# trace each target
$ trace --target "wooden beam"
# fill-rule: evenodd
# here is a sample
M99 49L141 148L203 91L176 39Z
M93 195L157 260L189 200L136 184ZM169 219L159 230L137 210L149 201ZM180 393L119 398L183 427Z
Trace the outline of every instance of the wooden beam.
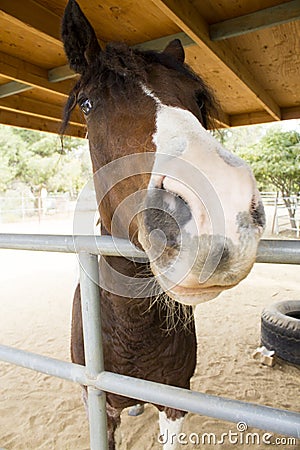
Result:
M0 99L3 98L17 94L24 92L31 89L32 87L27 84L22 83L14 81L8 83L6 83L0 86Z
M50 42L55 44L62 49L63 45L61 41L60 34L61 18L35 1L31 0L1 0L0 18L3 16L9 17L10 22L17 24L20 28L31 28L37 36L39 36Z
M212 25L209 28L209 32L211 40L218 41L245 34L255 31L275 26L300 19L300 4L299 0L294 0L279 5L263 9L256 12L220 22Z
M56 121L51 120L38 117L31 116L2 109L0 109L0 123L7 125L30 129L48 132L52 133L59 134L60 127L60 123ZM85 128L75 125L70 124L66 131L65 135L73 136L76 137L85 138L86 134Z
M74 77L79 76L71 69L70 68L68 64L67 65L59 66L48 71L48 78L49 82L55 83L69 79L76 78Z
M266 111L260 110L262 111L257 111L232 115L229 116L230 126L234 127L237 126L249 125L270 122L274 121L273 117L269 115ZM282 120L300 119L300 105L298 106L281 108L281 112Z
M215 128L226 128L230 127L230 118L228 114L223 112L224 111L220 111L219 113L219 117L213 121L216 123L212 125L216 125Z
M141 50L148 50L163 51L170 41L177 39L180 39L181 42L184 47L189 47L187 46L195 45L195 43L186 33L182 32L166 36L152 40L143 42L132 46L134 48Z
M62 121L63 107L58 105L46 103L28 97L22 96L13 96L8 98L2 99L0 101L0 108L11 111L29 115L43 118L53 120L60 122ZM86 128L86 125L79 111L77 109L73 111L70 123L80 127Z
M65 98L67 97L73 85L72 81L65 81L58 83L52 83L48 81L48 71L40 67L2 52L0 52L0 74L15 81L35 87L36 87L49 92L54 93Z
M300 105L298 105L298 106L282 108L282 120L299 119L300 119Z
M262 111L257 111L246 113L237 114L231 115L229 116L230 122L231 127L232 127L257 124L271 122L275 121L273 120L275 119L264 110L260 110Z
M200 48L204 47L228 69L234 74L247 89L251 95L255 97L258 103L276 120L280 120L280 108L273 99L255 79L248 68L244 65L226 44L225 42L212 42L209 35L209 27L203 18L192 0L155 0L155 5L185 32L194 42L198 44Z

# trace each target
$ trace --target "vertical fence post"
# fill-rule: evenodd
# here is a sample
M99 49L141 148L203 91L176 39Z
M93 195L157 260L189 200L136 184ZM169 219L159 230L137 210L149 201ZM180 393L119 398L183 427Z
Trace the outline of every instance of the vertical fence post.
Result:
M99 282L99 277L98 256L83 252L79 252L80 272L80 285L81 291L82 313L84 341L85 359L87 374L89 378L96 378L97 374L104 370L102 345L101 320ZM88 403L90 436L90 444L91 450L107 450L107 427L106 414L105 393L92 387L88 387Z

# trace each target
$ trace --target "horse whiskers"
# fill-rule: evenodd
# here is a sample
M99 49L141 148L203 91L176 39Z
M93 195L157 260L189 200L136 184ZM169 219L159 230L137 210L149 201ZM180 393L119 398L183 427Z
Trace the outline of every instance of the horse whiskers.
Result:
M133 277L139 282L139 280L145 279L135 297L135 299L149 298L150 299L148 307L142 312L142 315L148 314L155 307L157 307L160 318L163 324L164 331L168 334L175 330L184 329L190 332L193 321L193 311L191 307L187 305L180 304L172 299L164 292L158 292L159 286L150 268L150 264L146 264L138 267Z
M150 268L150 264L149 263L141 266L137 267L137 270L134 276L134 278L147 277L145 278L153 277L153 273Z
M134 278L147 278L154 277L153 273L151 271L147 271L145 268L145 271L136 273L134 276Z
M147 297L151 297L151 295L153 292L155 288L155 284L153 278L149 278L149 282L148 280L145 285L144 283L139 291L136 296L138 298ZM149 291L149 286L151 291L152 292L147 292L148 289Z
M181 327L186 330L190 332L190 326L193 322L193 312L191 307L187 305L183 305L176 302L170 298L167 294L164 292L152 297L150 301L149 308L145 312L145 313L149 312L156 304L158 306L159 310L160 317L163 318L164 328L166 334L170 334L173 330L177 330Z

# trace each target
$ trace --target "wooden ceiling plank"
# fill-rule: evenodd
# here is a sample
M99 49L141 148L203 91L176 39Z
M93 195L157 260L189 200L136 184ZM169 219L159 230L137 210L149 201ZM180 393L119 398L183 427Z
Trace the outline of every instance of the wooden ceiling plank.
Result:
M34 33L55 44L60 48L64 48L61 41L60 34L61 18L35 1L31 0L22 1L22 0L17 1L7 0L1 0L1 6L0 17L3 15L9 16L9 20L16 23L23 28L30 27L34 32Z
M209 33L212 41L218 41L238 36L259 30L300 19L300 4L299 0L295 0L275 6L267 8L245 15L213 24L209 28Z
M238 58L226 44L225 42L212 42L209 35L209 26L205 21L191 0L187 0L183 2L179 0L155 0L155 4L187 34L191 37L191 39L201 47L205 46L216 58L224 64L226 68L230 70L247 88L250 94L254 96L262 107L276 120L281 120L280 109L274 100L257 81L252 75L246 66L242 64Z
M60 123L56 121L34 116L32 116L2 109L0 107L0 123L2 124L24 128L42 131L59 134L60 128ZM64 134L70 136L85 138L86 134L86 129L80 126L70 124L66 130Z
M14 81L3 84L3 85L0 86L0 99L3 98L15 95L29 90L32 88L30 85Z
M230 123L230 119L229 115L223 112L222 111L221 117L216 119L215 118L216 128L228 128L232 125Z
M72 82L67 81L67 80L60 83L52 83L48 81L48 71L42 68L10 55L0 52L0 74L13 80L51 92L64 97L67 98L72 87Z
M44 118L48 118L60 122L62 121L63 108L58 105L46 103L28 97L22 96L13 96L8 98L0 100L0 108L3 109L15 112L22 112L20 113ZM73 111L70 123L79 126L86 128L86 124L83 121L81 115L78 110Z

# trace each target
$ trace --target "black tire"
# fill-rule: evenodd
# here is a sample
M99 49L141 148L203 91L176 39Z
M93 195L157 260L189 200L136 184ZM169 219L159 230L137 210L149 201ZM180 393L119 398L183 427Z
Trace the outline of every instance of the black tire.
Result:
M300 301L296 300L297 301L283 301L272 305L264 309L261 316L261 343L269 350L274 350L276 355L285 360L294 364L300 365Z

